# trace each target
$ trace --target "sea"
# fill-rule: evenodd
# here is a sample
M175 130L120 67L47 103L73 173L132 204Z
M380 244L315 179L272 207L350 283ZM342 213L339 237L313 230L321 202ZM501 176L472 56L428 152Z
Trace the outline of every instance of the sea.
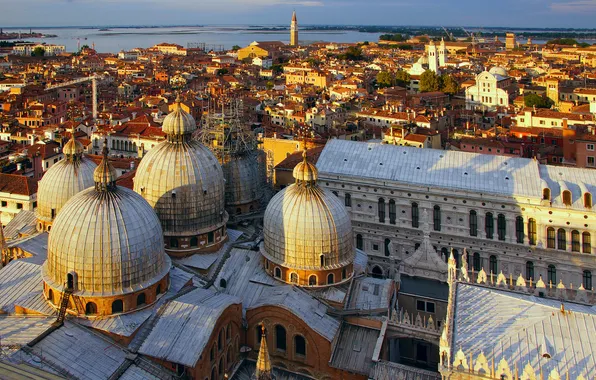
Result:
M147 48L162 42L174 43L187 47L204 47L210 50L225 50L230 49L235 45L244 47L255 41L281 41L289 44L289 30L265 30L260 26L215 26L123 27L75 27L53 28L34 28L33 32L41 33L45 35L56 35L56 37L40 38L27 38L26 41L43 42L50 44L65 45L68 52L75 52L82 45L95 46L96 51L103 53L117 53L122 50L126 51L135 48ZM327 42L350 43L369 41L377 41L381 33L366 33L355 31L314 31L307 30L299 32L300 43L307 44L317 42ZM17 32L28 33L30 29L4 28L4 32ZM273 26L266 29L282 28Z

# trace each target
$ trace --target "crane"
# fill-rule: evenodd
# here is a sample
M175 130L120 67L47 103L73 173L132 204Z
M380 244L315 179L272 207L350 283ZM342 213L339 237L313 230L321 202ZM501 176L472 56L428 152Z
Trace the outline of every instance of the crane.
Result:
M474 34L469 32L463 27L460 28L468 35L468 36L471 40L473 53L473 56L476 57L476 38Z
M96 120L98 115L98 111L97 108L98 102L97 81L103 79L103 76L99 75L95 75L87 77L79 78L69 81L53 85L49 85L44 89L47 91L76 84L81 83L88 81L92 81L92 105L93 119Z
M445 32L447 36L449 41L453 41L455 40L454 37L453 33L450 33L443 25L442 28Z

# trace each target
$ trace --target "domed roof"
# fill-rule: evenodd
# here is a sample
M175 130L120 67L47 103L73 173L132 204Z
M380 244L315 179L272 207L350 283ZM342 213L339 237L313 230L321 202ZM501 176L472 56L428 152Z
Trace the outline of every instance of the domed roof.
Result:
M262 247L262 254L271 261L293 269L312 270L325 270L338 268L346 266L353 262L355 253L351 220L345 207L338 197L328 190L320 188L316 183L316 168L305 160L295 172L296 183L289 186L274 196L267 207L264 217L264 243ZM324 260L320 259L324 254Z
M189 139L175 143L170 141L162 142L148 152L143 158L138 166L134 180L134 190L143 196L155 210L161 221L165 235L189 236L213 230L215 226L222 226L227 220L224 196L225 183L222 169L219 163L211 151L197 141Z
M162 127L163 132L169 135L179 135L190 134L194 132L197 128L196 122L194 118L189 113L182 109L180 100L181 99L177 98L175 104L174 110L166 116L163 122Z
M233 158L223 165L223 169L225 180L225 199L226 205L230 206L234 205L245 204L262 198L264 181L263 180L264 173L261 173L261 170L258 153L252 153Z
M169 271L171 263L164 251L164 242L159 221L150 205L140 196L131 190L117 186L112 182L106 182L110 177L99 174L113 171L105 155L103 162L96 170L96 178L103 180L94 187L78 193L64 205L62 211L55 219L48 243L48 256L42 271L43 280L51 287L62 289L69 273L76 273L76 293L95 297L110 296L128 293L145 288L162 279Z
M316 181L318 177L318 171L314 164L310 164L306 158L307 154L305 149L303 152L303 161L296 165L293 170L293 177L300 181Z
M39 183L37 195L38 206L36 212L38 218L47 222L51 222L68 200L81 191L94 185L93 172L97 166L94 162L82 155L83 151L83 147L81 143L71 138L64 147L63 151L66 157L48 169Z
M489 73L495 75L499 75L505 77L509 76L508 75L507 70L501 67L494 67L490 69Z

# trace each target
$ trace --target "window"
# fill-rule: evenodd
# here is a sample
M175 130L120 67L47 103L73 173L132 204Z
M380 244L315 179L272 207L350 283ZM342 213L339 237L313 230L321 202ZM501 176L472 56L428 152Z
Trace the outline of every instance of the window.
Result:
M595 164L595 157L593 156L588 156L587 159L587 165L590 166L594 166Z
M584 193L584 207L589 208L593 207L592 206L592 197L591 193Z
M178 240L175 238L170 238L170 248L178 248Z
M470 236L477 236L478 228L477 212L473 210L471 210L469 216L469 222Z
M347 272L346 268L343 268L342 271L342 280L345 280L347 276Z
M473 255L473 265L474 271L478 272L479 271L482 269L481 261L482 261L479 253L477 252L476 251Z
M531 218L528 221L528 232L529 244L532 245L536 245L536 223L535 219Z
M22 209L23 208L23 204L21 203L17 203L17 209Z
M435 312L435 304L436 303L422 300L417 300L417 310L420 311L424 312L433 313Z
M555 243L555 229L551 227L548 227L547 230L547 248L555 249L556 248Z
M293 283L297 284L298 282L298 274L293 272L293 273L290 274L290 282Z
M389 202L389 220L390 224L396 224L396 204L394 200L392 198Z
M491 239L493 239L494 231L494 221L493 214L491 213L486 213L485 218L485 228L486 238Z
M548 272L548 280L549 284L557 285L556 276L556 268L554 265L550 265L549 264L547 274Z
M588 232L583 232L582 235L582 252L590 254L591 252L591 234Z
M285 351L286 349L286 331L284 327L280 325L276 325L275 327L276 343L276 349L281 351Z
M316 286L317 284L317 279L316 275L311 275L309 278L309 286Z
M156 289L156 296L160 294L161 294L161 284L159 284Z
M506 220L504 215L503 214L499 214L497 220L497 226L498 238L499 240L504 241L506 237Z
M193 247L197 247L198 245L198 238L196 237L192 237L190 240L190 246Z
M591 271L587 270L584 270L583 273L583 287L588 290L591 290L592 288L592 275Z
M418 228L419 226L419 213L418 204L416 203L412 203L411 209L412 225L413 228Z
M96 304L92 302L88 302L86 305L86 315L93 315L97 314L97 306Z
M356 236L356 245L357 249L363 250L363 239L362 235L358 234Z
M325 258L324 254L321 254L320 257L320 266L323 267L325 266Z
M281 278L281 269L278 267L276 267L274 271L274 276L277 278Z
M498 268L497 259L495 255L491 255L489 259L490 271L490 272L494 274L498 273Z
M294 342L295 354L301 356L306 356L306 343L305 338L297 334L294 338Z
M441 211L439 206L437 205L435 205L433 211L433 226L435 231L440 231L441 229Z
M263 333L263 326L262 324L258 324L255 328L256 332L256 338L257 344L261 345L260 344L264 333L266 334L267 333L267 329L265 327L265 331Z
M571 193L569 190L564 190L562 194L563 202L565 205L570 206L571 206L572 202L572 198Z
M386 257L390 256L390 243L391 243L390 239L385 239L384 244L384 253Z
M208 244L212 244L214 241L214 232L212 231L210 232L208 232Z
M380 198L378 201L378 214L380 224L385 222L385 202L383 198Z
M137 307L140 306L145 305L146 303L146 297L145 293L142 293L137 296Z
M517 243L522 244L524 243L524 221L522 216L518 216L517 218L516 216L516 235Z
M533 262L529 261L527 262L526 263L526 278L527 280L532 279L534 279L534 266Z
M573 230L571 235L572 239L572 251L575 252L580 252L580 235L579 231L575 230Z
M334 284L334 275L333 273L329 273L327 277L327 284L329 285Z
M561 228L557 230L557 249L561 250L565 250L567 249L566 244L566 231L563 229Z
M123 301L121 300L114 300L112 304L112 313L119 313L123 312Z
M594 151L594 144L587 144L586 149L589 151Z
M7 201L1 201L1 206L3 207L7 207Z

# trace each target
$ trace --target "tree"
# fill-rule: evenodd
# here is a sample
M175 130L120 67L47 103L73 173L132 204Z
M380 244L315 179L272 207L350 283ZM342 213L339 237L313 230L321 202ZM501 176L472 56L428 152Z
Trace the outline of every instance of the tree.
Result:
M270 81L269 80L266 84L266 89L268 90L272 90L274 86L274 83Z
M236 51L241 49L242 48L238 45L234 45L232 48L232 51Z
M425 72L421 74L420 79L419 86L420 92L429 92L438 91L440 88L440 80L438 75L434 72L430 70L426 70Z
M339 55L338 58L343 60L354 61L358 61L363 59L362 50L360 47L356 46L352 46L347 49L345 53Z
M220 69L218 69L217 72L217 76L223 76L229 73L228 69L224 68Z
M460 88L459 82L452 77L451 75L445 74L443 75L442 75L440 79L441 85L440 87L441 91L447 94L453 95L459 92Z
M394 78L392 74L388 72L384 71L382 71L377 74L376 78L376 82L379 87L380 88L384 88L393 86L394 82Z
M32 56L37 57L43 57L45 54L45 50L43 47L39 46L35 48L32 53Z
M544 97L538 95L533 93L531 93L524 96L524 102L526 107L549 108L553 105L553 101L551 99Z
M410 83L411 77L409 73L404 70L398 70L396 74L395 75L395 79L396 85L403 87L407 87Z
M279 74L283 73L283 65L279 64L275 64L271 66L271 70L272 70L274 75L281 75Z

